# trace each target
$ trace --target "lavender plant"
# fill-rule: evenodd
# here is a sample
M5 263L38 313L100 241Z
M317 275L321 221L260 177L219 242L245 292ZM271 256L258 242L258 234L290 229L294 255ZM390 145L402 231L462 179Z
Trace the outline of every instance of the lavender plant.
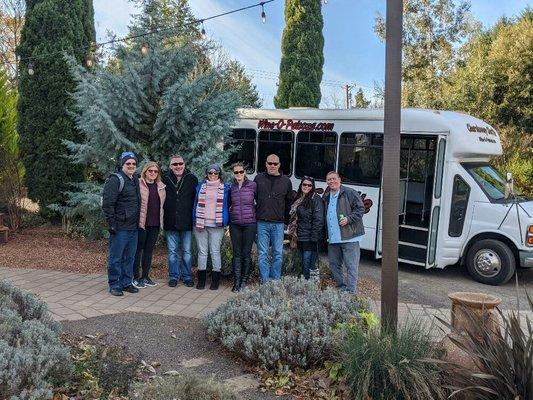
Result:
M359 314L364 308L361 302L352 295L329 288L322 291L314 283L292 277L287 277L282 280L268 283L253 291L248 290L219 307L205 318L208 335L217 339L228 349L265 368L270 369L286 366L307 367L320 364L329 357L333 345L334 327L337 323L360 320Z
M31 294L21 290L4 281L0 281L0 400L26 400L52 398L51 381L59 382L69 377L72 368L69 351L59 340L59 325L52 320L47 311L46 304Z

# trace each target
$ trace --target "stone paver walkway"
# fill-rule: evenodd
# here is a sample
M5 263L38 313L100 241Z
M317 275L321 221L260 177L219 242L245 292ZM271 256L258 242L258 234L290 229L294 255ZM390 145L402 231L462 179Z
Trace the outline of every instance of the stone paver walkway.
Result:
M229 286L222 286L217 291L189 288L181 284L174 288L168 287L166 280L157 280L157 287L141 289L139 293L133 294L126 293L121 298L109 295L106 274L84 274L45 270L4 268L0 266L0 279L7 279L17 286L32 292L48 303L49 310L56 321L77 320L109 314L128 312L137 312L198 318L202 317L235 295ZM450 308L435 308L424 305L409 303L400 303L398 307L398 317L400 324L407 319L430 325L437 324L435 316L450 322ZM370 308L376 315L380 315L380 301L370 301ZM533 312L520 312L525 327L525 315L533 321ZM439 328L433 331L437 337L442 334Z
M124 312L141 312L199 318L211 311L234 295L229 287L221 287L217 291L189 288L181 284L174 288L168 286L166 280L157 280L158 286L151 288L141 289L139 293L131 294L125 292L124 296L118 297L109 294L106 274L81 274L47 270L0 268L0 279L6 279L19 287L35 294L47 303L52 316L58 321L69 320L76 320L108 314L114 314Z

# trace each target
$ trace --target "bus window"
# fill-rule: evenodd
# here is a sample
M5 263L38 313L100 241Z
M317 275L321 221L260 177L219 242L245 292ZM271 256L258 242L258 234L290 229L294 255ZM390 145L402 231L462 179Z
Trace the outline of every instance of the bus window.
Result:
M335 161L337 142L337 134L334 132L316 132L300 131L297 136L295 175L299 178L305 176L309 176L315 178L315 180L324 181L327 173L335 169Z
M345 183L375 186L379 186L381 181L381 173L383 142L383 135L376 133L363 133L345 132L341 134L338 172Z
M293 142L294 133L291 131L260 131L258 137L258 155L257 172L265 172L266 168L265 161L269 154L276 154L280 159L282 173L289 176L292 174L292 164Z
M468 203L470 188L468 184L457 174L454 178L451 207L450 216L449 229L448 233L450 237L459 237L462 235Z
M253 173L255 170L255 147L256 131L253 129L234 129L232 135L235 140L235 145L239 146L237 151L233 152L229 157L225 167L231 166L234 162L241 161L245 164L247 173ZM224 146L224 150L228 150L228 146Z

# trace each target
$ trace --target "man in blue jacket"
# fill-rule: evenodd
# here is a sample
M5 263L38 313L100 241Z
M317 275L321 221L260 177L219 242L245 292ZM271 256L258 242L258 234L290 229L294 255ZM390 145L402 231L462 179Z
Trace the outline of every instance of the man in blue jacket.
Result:
M363 217L365 210L362 200L357 191L341 185L341 178L337 172L332 171L327 174L326 179L329 190L323 197L326 207L326 219L328 238L328 257L332 274L339 289L348 291L356 294L358 275L358 268L360 256L360 248L359 243L364 233ZM347 270L347 282L344 278L343 261Z
M137 159L133 152L125 152L121 154L120 163L121 169L109 177L104 186L102 207L103 213L108 224L109 238L108 281L111 295L122 296L124 291L136 294L139 290L133 286L133 266L136 250L140 208L140 201L139 182L135 174L137 163Z

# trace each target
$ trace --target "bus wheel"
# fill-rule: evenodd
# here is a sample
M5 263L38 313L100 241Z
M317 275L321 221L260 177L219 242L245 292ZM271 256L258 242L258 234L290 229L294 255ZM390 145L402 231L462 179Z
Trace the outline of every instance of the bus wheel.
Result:
M513 253L509 247L503 242L493 239L484 239L472 245L467 254L466 263L469 274L477 281L485 284L496 285L506 283L514 274L516 267L516 261Z

